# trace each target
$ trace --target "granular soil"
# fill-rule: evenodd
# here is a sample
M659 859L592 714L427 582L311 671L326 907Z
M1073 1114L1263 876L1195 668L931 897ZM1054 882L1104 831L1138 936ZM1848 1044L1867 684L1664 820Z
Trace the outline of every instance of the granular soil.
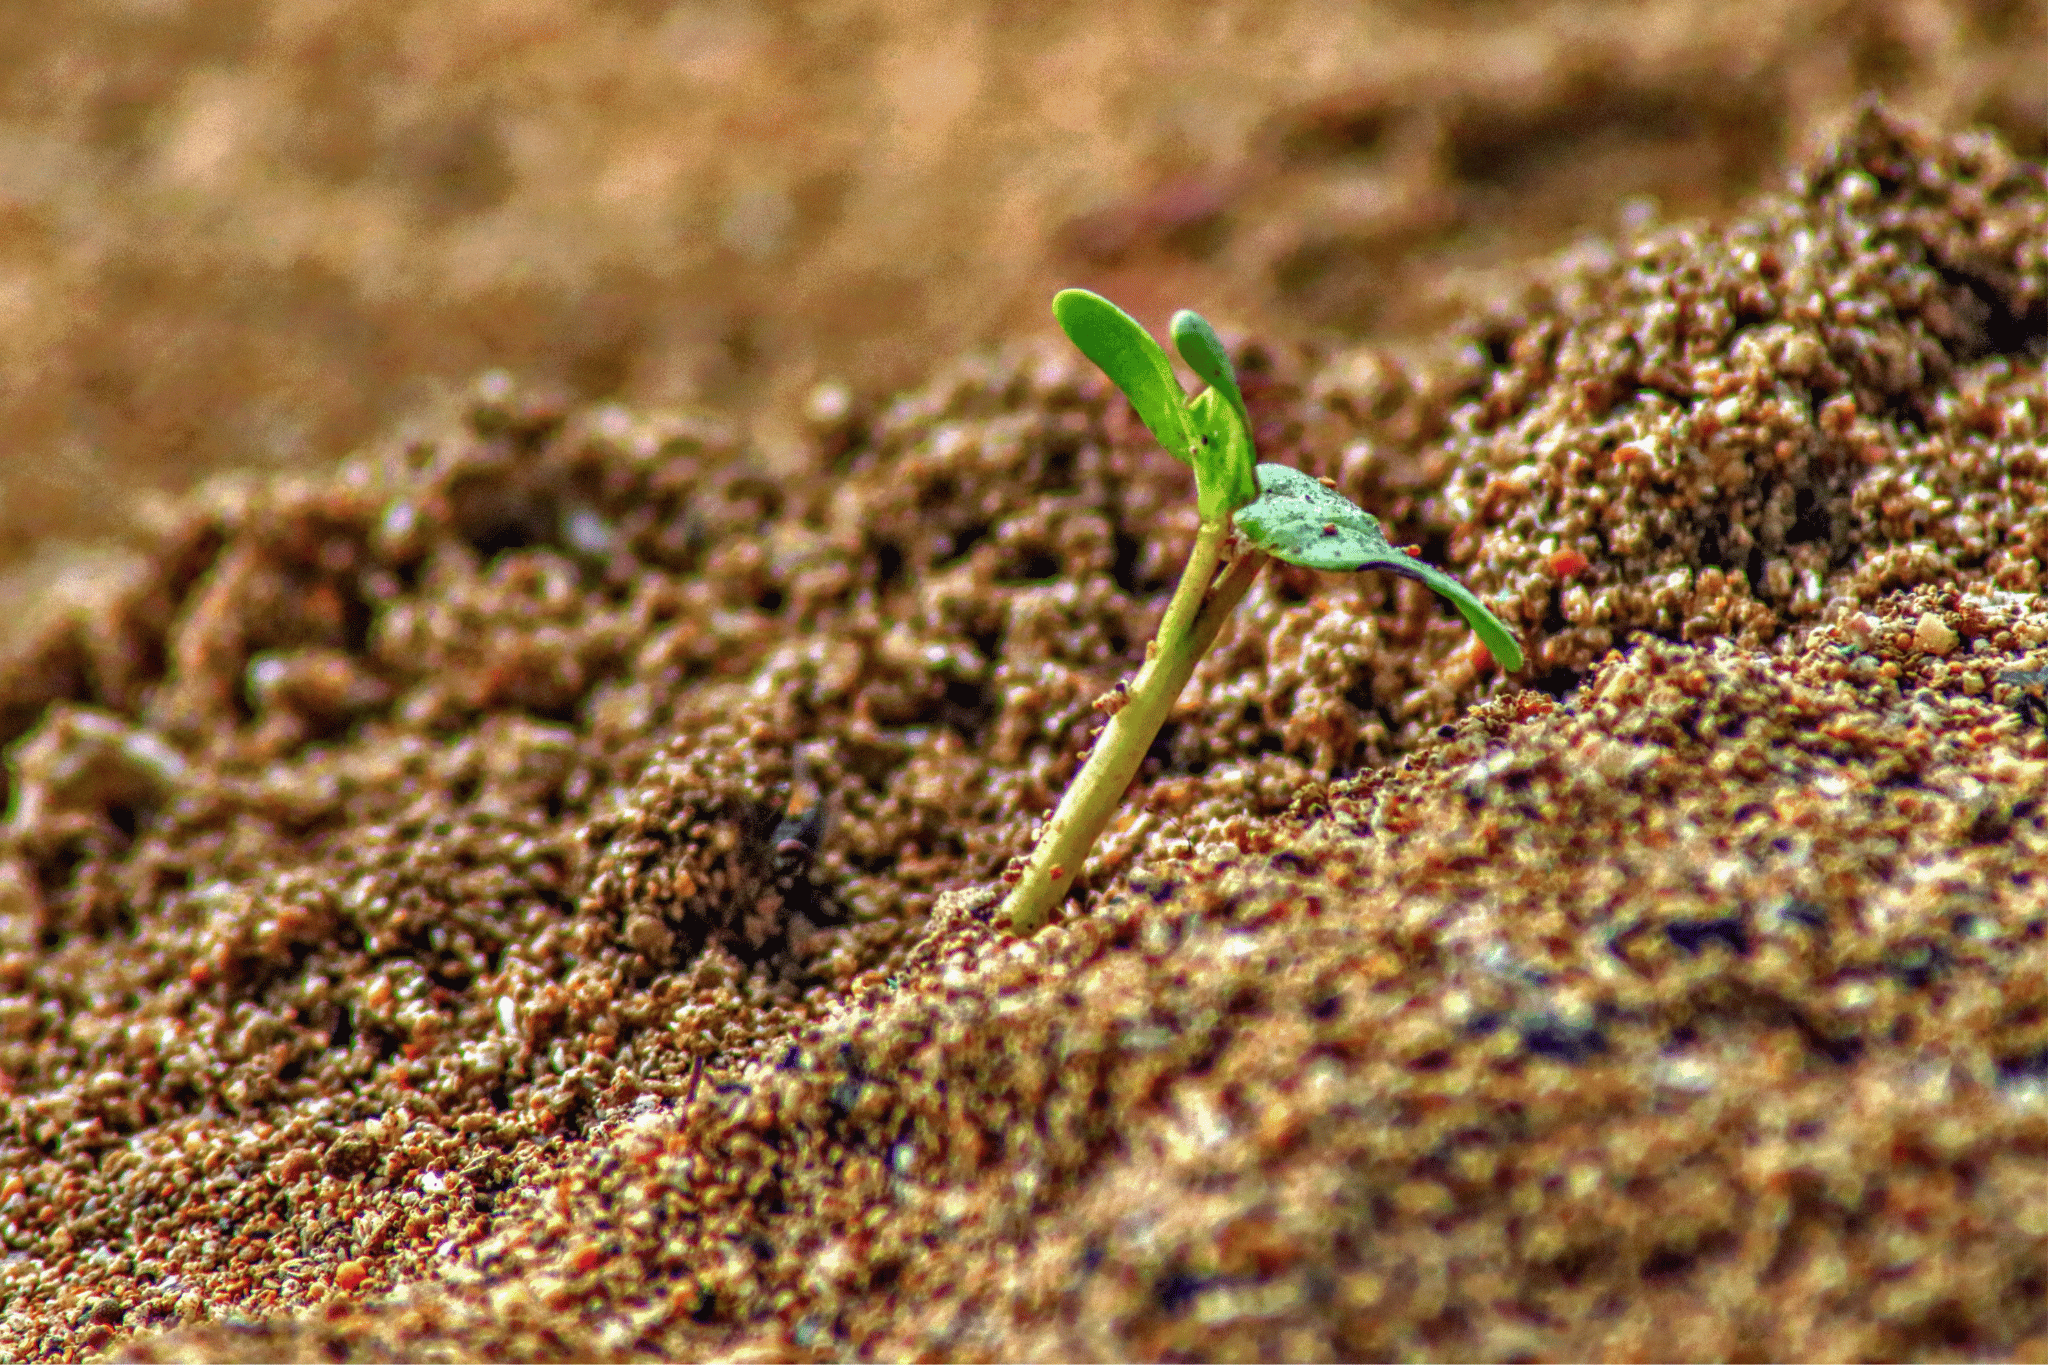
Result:
M1236 349L1264 455L1326 476L1486 597L1530 647L1523 677L1495 675L1450 613L1410 582L1269 570L1196 676L1059 924L1017 943L990 925L999 876L1086 750L1099 695L1137 662L1194 531L1191 489L1097 374L1052 345L959 362L888 404L816 403L798 475L706 418L568 403L492 378L444 422L356 457L332 477L223 483L174 507L126 573L0 661L0 733L14 737L1 861L0 1355L25 1359L864 1357L2037 1358L2048 1356L2048 496L2048 180L1991 134L1937 139L1873 110L1793 181L1722 228L1658 227L1533 266L1424 365L1375 350Z

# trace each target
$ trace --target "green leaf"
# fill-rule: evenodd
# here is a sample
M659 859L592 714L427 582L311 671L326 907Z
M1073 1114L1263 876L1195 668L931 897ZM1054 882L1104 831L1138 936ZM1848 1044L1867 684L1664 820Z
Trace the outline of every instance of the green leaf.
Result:
M1237 410L1213 386L1199 394L1188 407L1195 433L1192 452L1198 487L1198 510L1204 521L1218 519L1254 501L1259 491L1254 475L1255 457L1250 436Z
M1191 404L1197 436L1196 467L1200 492L1199 510L1205 519L1231 512L1251 502L1259 492L1252 472L1255 459L1247 410L1226 350L1208 321L1191 310L1180 310L1171 321L1171 335L1182 358L1210 387Z
M1070 288L1060 291L1053 300L1053 315L1073 343L1114 382L1161 445L1183 463L1192 466L1193 424L1184 394L1165 351L1134 319L1103 297L1086 290Z
M1511 632L1472 592L1448 574L1388 544L1377 519L1322 483L1293 468L1274 464L1257 465L1258 498L1236 512L1235 525L1256 548L1283 561L1325 571L1385 570L1415 579L1448 599L1506 672L1521 668L1525 657Z
M1170 330L1177 351L1194 372L1215 390L1221 392L1235 411L1249 438L1250 425L1247 410L1234 374L1234 369L1222 342L1206 319L1191 310L1181 310L1171 319Z

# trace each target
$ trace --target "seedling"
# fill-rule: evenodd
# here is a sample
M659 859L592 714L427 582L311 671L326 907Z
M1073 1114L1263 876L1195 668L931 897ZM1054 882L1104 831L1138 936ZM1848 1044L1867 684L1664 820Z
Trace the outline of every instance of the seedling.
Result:
M1316 479L1283 465L1257 464L1248 417L1229 357L1208 322L1184 309L1170 323L1175 349L1207 387L1189 400L1166 353L1138 323L1106 299L1085 290L1066 289L1053 299L1053 314L1072 342L1118 386L1160 445L1195 472L1200 523L1194 549L1139 672L1101 707L1109 717L1092 753L1063 796L1007 896L1003 910L1013 934L1034 934L1069 889L1202 655L1269 558L1326 571L1388 570L1418 580L1450 600L1505 671L1520 669L1524 658L1513 636L1479 599L1450 576L1388 544L1376 519Z

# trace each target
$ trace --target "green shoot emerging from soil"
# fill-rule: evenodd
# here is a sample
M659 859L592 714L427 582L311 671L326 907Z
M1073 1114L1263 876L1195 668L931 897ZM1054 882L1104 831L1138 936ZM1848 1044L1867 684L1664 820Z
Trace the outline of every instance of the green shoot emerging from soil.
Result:
M1088 291L1068 288L1053 299L1054 316L1073 343L1119 387L1160 445L1195 472L1200 523L1193 552L1135 680L1114 694L1113 711L1089 758L1067 790L1005 900L1004 911L1013 934L1034 934L1070 888L1198 662L1269 557L1324 571L1388 570L1416 579L1450 600L1505 671L1521 668L1523 656L1512 634L1472 593L1448 575L1388 544L1376 519L1327 486L1289 467L1256 463L1248 415L1230 360L1214 330L1201 316L1183 309L1171 321L1175 350L1209 387L1187 399L1166 353L1140 325L1110 302Z

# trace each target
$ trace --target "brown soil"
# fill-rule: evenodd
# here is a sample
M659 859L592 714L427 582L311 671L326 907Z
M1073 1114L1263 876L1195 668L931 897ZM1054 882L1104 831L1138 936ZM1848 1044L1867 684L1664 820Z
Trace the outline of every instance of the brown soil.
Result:
M1352 345L1239 349L1264 455L1326 475L1494 602L1531 649L1521 678L1485 672L1458 621L1410 583L1269 573L1204 666L1059 926L1018 945L988 927L989 886L1085 750L1097 696L1135 663L1193 533L1190 489L1098 376L1050 344L955 362L894 400L838 389L753 431L671 409L563 402L497 379L328 474L222 483L164 510L134 552L16 634L0 664L0 736L13 741L0 860L0 1353L12 1358L912 1356L2042 1358L2048 1334L2048 606L2048 182L1992 135L1938 139L1875 113L1717 230L1651 225L1501 273L1423 363ZM1072 229L1135 290L1183 282L1181 210L1153 202ZM1926 100L1996 87L1994 44L1962 41ZM1780 126L1711 174L1707 201L1776 163ZM1528 108L1598 109L1551 51ZM1955 33L2033 33L2031 9L1958 17ZM1245 233L1202 266L1263 289ZM1558 112L1546 137L1597 151L1601 134ZM1307 292L1352 315L1334 265ZM1341 103L1296 128L1351 128ZM1653 52L1654 23L1611 41Z
M923 380L945 355L1046 327L1045 299L1063 283L1101 286L1154 322L1187 301L1266 336L1434 334L1478 267L1529 258L1627 211L1725 212L1820 140L1871 90L1944 128L1986 123L2032 156L2048 141L2048 7L2035 0L1550 0L1536 4L1241 0L1202 6L850 0L699 4L644 0L109 0L82 4L9 4L0 23L0 621L133 518L137 492L183 489L221 467L321 467L494 364L591 398L707 403L748 417L761 447L785 453L799 441L789 416L820 375L873 395Z

